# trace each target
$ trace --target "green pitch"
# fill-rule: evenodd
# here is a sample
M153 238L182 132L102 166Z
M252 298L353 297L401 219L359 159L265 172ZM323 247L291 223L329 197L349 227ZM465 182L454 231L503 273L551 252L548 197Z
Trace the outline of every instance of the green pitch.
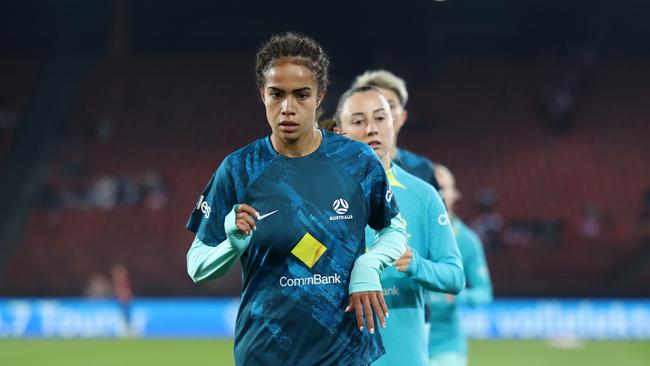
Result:
M27 366L36 365L59 366L129 366L206 365L227 366L232 365L232 340L130 340L0 340L0 364L10 366ZM590 342L577 345L572 349L554 349L542 341L473 341L470 345L470 366L544 366L548 365L557 366L563 365L574 366L608 366L612 365L639 366L650 366L650 342L614 342L610 341Z

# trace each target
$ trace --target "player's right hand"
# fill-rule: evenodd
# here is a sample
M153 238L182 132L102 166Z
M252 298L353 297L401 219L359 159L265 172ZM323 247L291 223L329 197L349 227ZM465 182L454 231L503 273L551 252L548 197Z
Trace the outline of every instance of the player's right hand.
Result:
M256 223L253 217L256 217L260 214L254 208L246 204L239 204L235 211L236 217L235 225L238 229L246 235L251 234L253 230L256 230Z
M407 246L406 250L402 256L396 261L393 264L398 271L402 272L406 272L413 259L413 253L409 247Z

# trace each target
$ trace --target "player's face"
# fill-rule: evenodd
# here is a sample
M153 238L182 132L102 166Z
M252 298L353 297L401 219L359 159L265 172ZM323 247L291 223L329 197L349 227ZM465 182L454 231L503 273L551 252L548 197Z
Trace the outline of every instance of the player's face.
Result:
M344 104L341 113L341 132L345 133L347 137L368 144L378 155L383 163L386 158L390 164L390 154L394 142L394 127L389 105L385 97L375 91L368 91L352 94Z
M407 114L400 102L397 94L393 90L379 87L378 88L381 92L386 98L390 106L392 116L393 116L395 135L398 134L406 119Z
M292 142L297 141L315 128L315 112L324 94L318 92L317 84L312 73L307 67L288 61L276 61L276 64L265 73L265 83L260 93L265 106L267 119L274 135L283 141Z
M435 171L436 179L440 187L439 192L449 211L451 211L456 201L460 198L458 190L456 189L454 176L449 172L444 169L436 169Z

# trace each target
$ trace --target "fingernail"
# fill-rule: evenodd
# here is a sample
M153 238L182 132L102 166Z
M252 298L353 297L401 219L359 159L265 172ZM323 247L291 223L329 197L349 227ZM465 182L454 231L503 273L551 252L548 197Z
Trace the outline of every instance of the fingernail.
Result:
M383 322L382 325L383 328L386 328L386 322Z
M348 312L350 310L350 306L348 305L345 309L344 313L345 312Z
M256 225L253 229L255 232L257 229Z
M369 332L370 334L374 334L375 332L374 333L374 328L370 328Z
M363 332L364 328L362 325L361 327L359 327L360 332Z
M385 314L386 319L387 318L389 317L389 313L387 311Z

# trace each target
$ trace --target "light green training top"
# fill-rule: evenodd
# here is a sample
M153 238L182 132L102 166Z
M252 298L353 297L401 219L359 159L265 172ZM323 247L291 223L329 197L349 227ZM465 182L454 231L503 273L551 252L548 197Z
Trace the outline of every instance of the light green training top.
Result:
M492 287L488 268L482 244L478 236L459 219L454 217L452 223L457 242L462 256L468 287L451 301L446 294L438 293L430 293L429 300L430 311L429 353L430 357L445 353L467 353L467 341L461 325L458 313L458 304L473 306L486 304L492 301Z
M408 173L394 164L387 174L391 187L400 210L409 239L408 244L413 254L413 258L406 272L397 271L394 266L385 269L381 276L381 282L390 316L385 329L380 329L386 353L372 365L407 365L411 366L426 365L428 360L424 315L427 289L457 294L466 286L459 250L455 240L446 209L438 194L431 185ZM372 229L366 228L367 246L372 247Z

